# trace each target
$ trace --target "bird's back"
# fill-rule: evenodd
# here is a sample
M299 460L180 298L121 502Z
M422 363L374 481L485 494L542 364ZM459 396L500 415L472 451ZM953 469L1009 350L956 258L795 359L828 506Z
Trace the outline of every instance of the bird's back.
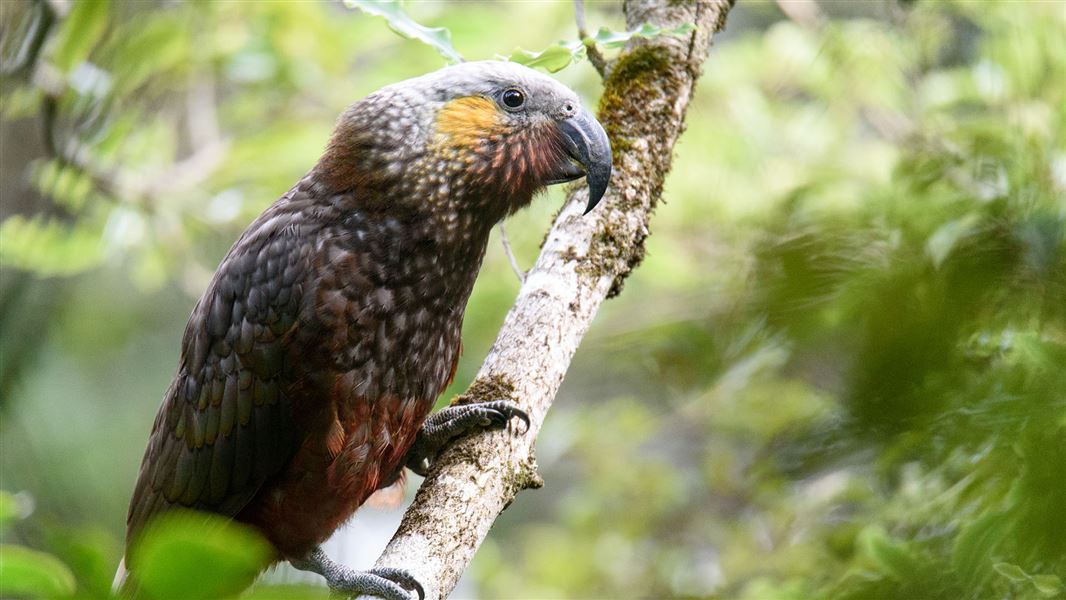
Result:
M228 253L191 316L183 338L181 363L156 418L128 513L128 544L153 516L172 507L186 507L232 517L259 527L283 557L297 556L327 538L373 492L398 478L404 457L433 402L452 377L459 354L463 310L484 251L483 239L459 248L441 248L434 240L431 223L366 211L352 194L325 194L310 176L258 218Z
M289 340L298 326L307 264L314 247L306 242L317 235L316 226L305 219L301 209L309 203L294 191L263 213L231 248L191 315L183 337L180 365L155 419L130 506L127 521L127 543L131 542L151 517L174 505L234 516L269 478L276 473L292 455L296 431L282 425L288 421L293 401L287 390L286 354L293 349Z

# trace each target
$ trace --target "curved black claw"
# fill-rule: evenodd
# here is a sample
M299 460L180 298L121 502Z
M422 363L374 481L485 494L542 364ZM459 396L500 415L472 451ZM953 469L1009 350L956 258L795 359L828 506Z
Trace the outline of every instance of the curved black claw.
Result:
M512 418L517 418L524 423L525 427L521 434L528 432L531 423L528 414L512 402L504 400L499 400L470 405L465 405L478 409L483 409L490 422L485 424L500 428L508 426Z

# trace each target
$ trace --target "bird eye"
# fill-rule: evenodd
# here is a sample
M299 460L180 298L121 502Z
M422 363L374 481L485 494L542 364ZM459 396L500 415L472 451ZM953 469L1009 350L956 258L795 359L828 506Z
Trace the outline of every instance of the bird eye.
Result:
M525 101L525 96L521 90L513 88L504 91L502 98L502 102L506 107L514 109L521 107Z

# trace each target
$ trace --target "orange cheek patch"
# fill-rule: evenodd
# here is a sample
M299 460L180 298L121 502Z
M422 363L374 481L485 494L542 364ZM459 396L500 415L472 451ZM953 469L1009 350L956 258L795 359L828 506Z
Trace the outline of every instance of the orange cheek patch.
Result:
M473 96L455 99L447 103L439 112L436 121L437 132L444 137L444 143L448 145L457 145L473 149L483 144L497 128L500 114L494 102L486 98Z

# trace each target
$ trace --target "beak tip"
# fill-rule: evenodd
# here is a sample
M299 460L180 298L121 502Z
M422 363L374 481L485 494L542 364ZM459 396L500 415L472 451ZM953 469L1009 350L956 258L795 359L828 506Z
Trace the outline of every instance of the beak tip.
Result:
M586 182L588 186L588 201L583 214L587 215L600 203L606 192L613 172L613 168L610 164L605 162L598 165L591 166L586 175Z
M561 128L569 147L568 154L585 168L585 176L589 191L588 202L583 212L586 216L599 204L607 189L613 170L611 162L612 157L610 141L602 126L588 112L582 111L577 115L563 122Z
M597 185L597 181L587 180L589 187L588 201L582 215L588 215L600 202L606 191L607 185L606 181L601 185Z

